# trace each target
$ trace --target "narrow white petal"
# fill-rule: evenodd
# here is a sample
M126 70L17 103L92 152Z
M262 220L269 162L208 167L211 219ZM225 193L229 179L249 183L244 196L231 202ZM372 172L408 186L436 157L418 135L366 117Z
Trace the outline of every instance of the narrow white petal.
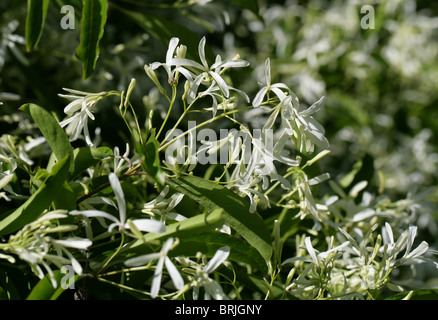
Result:
M178 270L168 257L165 257L165 264L173 283L176 289L180 290L182 289L184 285L184 281Z
M192 67L205 71L207 71L204 66L192 60L184 58L173 58L168 64L168 65L173 66L183 66L187 67L188 66Z
M418 247L411 252L405 256L405 259L414 259L424 254L429 248L428 242L422 241Z
M179 39L175 37L174 37L170 40L168 49L166 55L166 63L168 63L173 57L174 53L179 41Z
M265 71L266 85L269 86L270 86L271 82L271 75L270 62L270 58L267 58L265 62Z
M222 61L215 63L211 66L211 69L224 68L234 68L245 67L249 66L249 62L244 60L229 60L227 61Z
M364 180L362 181L361 181L355 185L354 185L352 189L350 190L349 195L354 198L364 189L365 189L368 184L369 183L365 180Z
M152 279L151 293L151 297L154 298L158 295L161 283L162 273L162 271L164 263L164 257L161 257L158 261L154 274L153 281Z
M167 253L170 249L172 246L174 242L174 239L172 238L168 238L164 243L162 247L161 252L167 254Z
M148 254L128 259L123 263L128 267L133 267L145 265L151 261L156 260L157 260L161 257L161 253L151 253L153 254Z
M311 243L311 241L310 237L306 237L305 240L305 242L306 248L312 259L315 265L317 265L319 264L316 253Z
M71 102L64 108L64 113L69 114L71 114L81 109L83 100L85 100L82 98L80 99L78 99Z
M59 125L62 127L64 127L73 121L77 119L79 119L77 118L81 116L80 115L79 113L71 117L60 122Z
M55 243L64 246L77 249L85 249L92 245L92 241L88 239L76 237L73 237L62 240L51 240Z
M255 107L259 107L263 101L264 98L268 90L267 87L264 87L258 92L253 100L252 105Z
M308 183L310 185L315 185L320 183L330 178L330 177L329 173L326 173L322 174L309 180Z
M119 210L120 218L120 222L123 226L124 225L126 220L126 204L124 195L123 190L120 183L118 178L117 175L111 172L109 175L109 181L111 185L116 196L117 201Z
M194 81L193 80L193 76L191 72L186 69L182 67L178 67L173 71L177 71L184 75L186 79L190 82Z
M390 225L386 222L384 227L382 229L382 235L384 242L384 243L393 244L394 244L394 239L392 229Z
M151 219L135 219L137 220L132 220L132 223L136 226L138 230L145 232L149 232L154 233L161 234L166 232L166 227L164 223L163 222ZM129 224L125 224L125 228L129 228Z
M75 258L71 257L70 260L71 263L74 271L79 275L82 275L82 270L83 272L82 266L80 264Z
M276 120L280 111L280 108L277 106L273 111L266 122L263 127L263 130L267 130L272 128L275 123Z
M408 239L407 244L406 253L405 255L409 253L410 252L415 239L417 234L417 227L415 226L410 226L409 229Z
M224 246L217 250L217 251L210 261L209 261L205 267L204 266L203 272L208 273L212 272L213 271L223 263L228 257L230 253L230 247L226 246Z
M206 292L206 297L212 297L216 300L228 300L228 297L227 297L219 283L214 280L210 279L208 279L206 283L204 285Z
M198 48L198 52L202 65L203 63L204 68L208 69L208 64L205 57L205 50L206 38L204 37L200 40Z
M85 119L84 132L85 139L88 146L93 147L94 145L92 141L90 136L88 127L87 122L89 120Z
M69 214L74 215L82 215L86 217L102 217L110 220L115 222L116 223L120 223L120 222L117 218L110 214L102 211L94 210L89 210L79 211L73 210L75 211L70 211Z
M270 89L271 91L275 93L280 100L281 101L282 101L288 97L282 90L276 87L271 86Z
M229 96L229 91L228 86L221 76L218 74L212 71L210 73L211 75L214 79L224 94L227 99Z
M322 108L324 104L326 99L324 95L323 97L320 98L320 99L307 109L301 112L300 113L301 116L307 116L317 112Z

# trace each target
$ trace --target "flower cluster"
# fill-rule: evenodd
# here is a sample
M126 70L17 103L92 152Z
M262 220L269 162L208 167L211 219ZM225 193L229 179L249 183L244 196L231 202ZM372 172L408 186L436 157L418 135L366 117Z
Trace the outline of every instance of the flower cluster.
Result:
M59 96L72 100L63 111L69 116L59 123L73 141L83 138L87 146L73 151L74 170L70 170L62 185L67 197L49 204L51 210L67 203L69 210L43 211L34 222L0 240L0 258L9 262L25 261L40 279L47 273L54 287L58 286L52 268L70 265L79 276L112 285L125 292L147 298L178 299L190 291L193 299L233 299L245 294L245 281L253 282L266 297L290 297L304 299L374 299L382 288L399 291L405 290L392 271L428 260L427 255L434 252L425 240L416 245L418 230L411 218L418 210L424 210L422 198L412 196L393 202L382 194L374 196L366 190L369 181L355 181L355 171L344 177L340 183L328 181L336 195L319 196L315 190L331 177L314 165L331 152L324 128L315 118L327 99L323 96L303 109L298 97L286 83L273 81L270 58L264 61L264 77L251 99L232 82L226 73L229 69L246 67L250 64L238 56L227 60L218 55L213 63L207 62L205 37L198 44L199 61L186 58L187 48L176 38L171 38L164 62L155 62L144 66L145 73L156 86L147 99L152 109L142 126L130 99L137 80L132 79L126 92L114 91L95 93L64 89L71 94ZM132 135L123 152L118 148L97 148L99 139L93 141L88 130L88 119L94 120L97 103L109 96L120 96L119 112ZM39 182L30 168L32 161L26 152L45 141L32 138L25 147L15 148L10 137L2 137L0 144L0 197L9 202L14 194L10 185L18 176L18 167L27 170L36 189ZM191 185L187 182L198 173L203 174L205 186ZM272 208L278 209L265 222L258 213ZM236 200L242 203L242 212L234 212L229 203ZM256 127L254 121L245 121L255 113L265 120ZM155 110L160 110L160 127L155 129L153 120ZM282 257L283 247L292 244L290 259ZM273 234L263 223L274 218ZM160 83L159 71L166 72L167 84ZM170 120L178 106L181 112L171 126ZM219 191L203 194L200 190L208 188ZM159 99L169 102L167 110ZM200 122L193 121L193 115L199 115ZM121 275L120 284L112 281ZM220 138L212 127L220 130ZM201 168L198 164L211 166Z
M62 266L71 265L76 274L81 275L83 270L81 264L71 251L73 249L78 256L85 256L81 252L92 245L92 241L86 238L72 237L64 237L59 240L58 235L68 233L76 230L78 226L74 224L59 224L56 222L68 218L67 212L62 210L46 212L38 219L24 226L20 231L15 234L10 236L7 243L0 244L0 248L7 254L1 254L0 258L5 259L11 262L15 262L15 258L11 254L18 256L20 259L27 262L33 271L40 279L44 278L46 272L49 276L52 284L55 289L58 285L52 269L53 265L60 269Z

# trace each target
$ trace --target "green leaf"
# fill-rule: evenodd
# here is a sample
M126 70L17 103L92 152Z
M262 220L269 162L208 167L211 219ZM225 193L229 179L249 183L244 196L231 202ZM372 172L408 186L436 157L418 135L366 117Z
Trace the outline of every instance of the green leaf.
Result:
M25 274L23 274L23 270L19 267L14 264L0 264L0 287L3 291L3 294L0 294L0 299L7 300L21 300L25 298L29 292L28 288L30 285L29 280Z
M155 137L155 131L153 130L150 135L148 140L145 146L139 145L137 146L137 150L143 157L143 167L145 171L155 179L160 186L164 185L165 176L160 164L159 154L158 152L159 144Z
M179 245L169 253L173 256L196 256L197 252L201 252L209 257L212 257L220 247L226 246L230 247L230 254L229 259L235 261L245 263L260 270L264 273L268 271L266 262L257 250L242 239L217 231L218 232L192 233L184 237Z
M35 49L40 40L44 26L49 3L49 0L28 0L27 5L27 11L25 32L26 48L28 52L29 52Z
M68 287L60 285L63 278L69 275L64 274L59 270L55 270L53 273L54 278L58 284L58 288L54 288L51 282L49 274L48 274L42 279L37 283L28 296L26 300L56 300ZM69 280L69 284L75 282L79 279L80 275L73 275Z
M237 232L251 245L259 252L266 262L270 259L272 253L271 238L262 218L256 213L249 213L249 203L243 198L239 196L230 190L220 185L195 176L187 176L169 180L169 184L179 192L183 193L197 202L206 209L213 210L220 208L224 209L223 214L225 223Z
M81 24L81 29L80 44L76 50L76 57L82 62L83 68L83 79L88 78L94 71L99 54L99 42L103 35L104 31L104 27L106 23L108 6L107 0L83 0L83 4Z
M76 198L77 198L70 184L66 181L60 188L60 189L58 193L63 196L60 196L53 199L54 208L57 210L75 210L76 208Z
M230 259L235 261L247 263L267 273L267 266L263 258L258 251L243 240L218 231L214 232L213 230L222 226L224 222L223 217L223 208L218 208L209 213L198 215L183 221L174 223L167 225L167 230L165 234L159 234L149 233L144 235L143 239L133 241L122 249L119 253L134 253L141 254L148 253L149 248L143 244L152 240L159 239L163 241L169 237L178 238L182 241L171 253L172 256L195 256L197 252L201 252L207 256L212 257L220 247L227 246L231 247Z
M38 218L44 210L49 208L50 205L56 197L67 178L68 174L68 168L69 158L67 155L53 167L52 171L38 190L29 197L27 201L2 220L0 222L0 236L11 233L20 229L27 224Z
M107 158L112 156L113 154L111 149L107 147L101 147L97 148L91 147L84 147L78 148L73 150L74 166L74 170L71 177L74 177L86 170L88 168L95 165L101 161Z
M58 160L69 156L69 171L73 171L74 167L73 156L73 150L70 143L67 135L63 129L60 126L57 120L47 111L43 108L37 105L33 104L26 104L22 106L21 105L20 109L30 115L46 139L54 154Z
M167 229L165 234L148 233L144 235L144 239L135 240L123 247L120 253L127 252L141 252L144 242L145 241L149 241L157 239L164 240L170 237L183 239L188 236L201 233L201 232L210 231L222 226L224 222L222 215L223 211L222 209L215 209L211 213L201 214L182 221L173 223L166 226Z
M438 300L438 290L436 289L422 289L420 290L415 290L411 292L403 292L395 294L390 297L385 299L386 300L399 300L406 299L407 295L411 295L409 299L410 300Z

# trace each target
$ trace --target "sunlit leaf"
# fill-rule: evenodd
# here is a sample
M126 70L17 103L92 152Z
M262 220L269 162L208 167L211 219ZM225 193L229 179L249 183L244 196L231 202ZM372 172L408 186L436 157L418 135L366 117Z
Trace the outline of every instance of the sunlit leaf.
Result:
M88 78L94 71L100 52L99 43L104 33L104 29L106 22L108 5L107 0L83 0L83 4L81 24L81 29L80 44L76 51L77 58L82 62L83 68L83 79Z
M225 187L198 177L192 176L188 176L170 180L169 184L175 188L179 192L183 193L197 202L206 209L214 210L222 207L225 223L233 229L258 251L266 261L269 261L272 253L271 238L262 218L256 213L249 213L249 203L244 199Z
M39 42L43 31L44 26L49 3L49 0L28 0L27 5L26 28L25 33L26 47L27 51L31 51L35 49Z

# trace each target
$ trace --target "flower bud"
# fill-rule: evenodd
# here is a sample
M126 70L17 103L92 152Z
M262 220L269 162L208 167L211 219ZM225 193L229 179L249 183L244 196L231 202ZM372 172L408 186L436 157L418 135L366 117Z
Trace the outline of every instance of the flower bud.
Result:
M191 86L189 81L186 81L184 87L184 92L182 96L182 100L186 100Z
M159 89L161 94L165 95L166 91L161 85L159 81L155 72L147 65L144 66L145 71L148 76L155 84Z
M186 57L187 47L185 45L181 45L177 47L176 52L176 58L184 58Z

